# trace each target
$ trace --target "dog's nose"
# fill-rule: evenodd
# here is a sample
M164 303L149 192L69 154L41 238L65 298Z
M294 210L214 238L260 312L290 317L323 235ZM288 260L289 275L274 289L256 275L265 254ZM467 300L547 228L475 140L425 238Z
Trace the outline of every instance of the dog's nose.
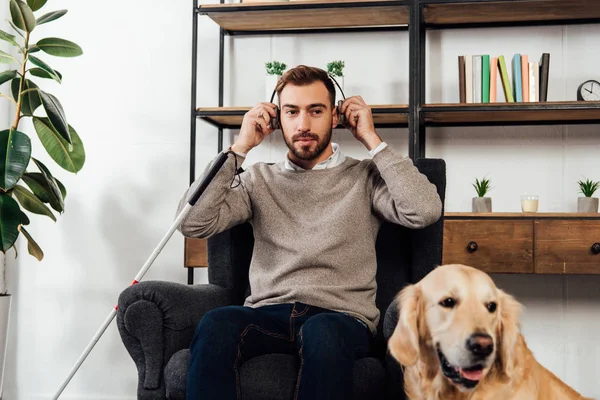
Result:
M481 357L486 357L490 355L493 350L493 341L492 337L486 334L477 333L472 335L467 341L467 348L475 355Z

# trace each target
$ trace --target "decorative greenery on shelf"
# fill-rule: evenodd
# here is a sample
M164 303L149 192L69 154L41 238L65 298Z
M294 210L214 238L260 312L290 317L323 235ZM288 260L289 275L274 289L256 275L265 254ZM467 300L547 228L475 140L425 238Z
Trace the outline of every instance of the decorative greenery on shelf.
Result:
M286 64L278 61L270 61L272 62L267 62L265 63L267 75L282 75L285 70L287 66Z
M336 60L338 61L333 61L328 63L327 65L327 69L328 73L334 76L339 77L344 76L343 74L343 70L345 66L345 62L341 60Z
M584 181L581 180L577 182L580 189L580 193L581 193L586 197L592 197L594 193L598 188L600 184L600 182L596 181L591 181L589 178Z
M476 178L474 183L472 184L475 189L478 196L479 197L485 197L485 196L491 189L491 183L489 179L483 178L480 182L480 180Z
M8 0L11 18L8 23L17 36L0 29L0 38L13 46L16 56L0 50L0 63L9 64L9 69L0 73L0 84L9 82L10 94L0 94L0 96L15 104L15 116L12 125L0 133L0 235L1 251L5 253L13 247L20 233L28 240L28 252L41 261L44 255L42 250L24 227L31 223L23 209L32 213L47 216L56 222L56 217L50 207L60 214L64 213L64 201L67 193L64 186L39 159L32 157L32 147L30 137L18 129L23 118L31 118L33 126L42 145L58 166L71 173L77 173L83 167L85 160L84 146L77 132L68 122L62 105L54 95L39 88L26 74L38 78L52 80L60 84L63 78L62 74L53 68L36 53L41 51L47 55L62 57L75 57L83 54L81 47L70 41L55 37L45 37L35 41L31 38L36 27L57 20L66 14L68 10L51 11L36 18L34 14L46 4L48 0ZM27 170L34 165L38 171ZM44 113L39 114L38 109Z

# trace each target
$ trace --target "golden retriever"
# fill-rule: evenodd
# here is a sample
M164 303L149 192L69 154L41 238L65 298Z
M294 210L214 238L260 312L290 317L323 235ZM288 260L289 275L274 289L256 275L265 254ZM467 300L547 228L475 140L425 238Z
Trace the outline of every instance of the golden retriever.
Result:
M409 400L555 400L586 399L537 362L520 332L519 319L523 307L511 296L497 288L489 275L473 267L453 264L437 267L418 283L404 288L398 295L399 320L388 343L389 352L401 365L404 371L405 391Z

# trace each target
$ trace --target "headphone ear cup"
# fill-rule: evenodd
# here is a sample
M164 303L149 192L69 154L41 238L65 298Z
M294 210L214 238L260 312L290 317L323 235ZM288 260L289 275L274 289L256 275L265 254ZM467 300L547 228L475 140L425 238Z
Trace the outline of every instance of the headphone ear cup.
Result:
M342 106L343 102L342 100L338 100L337 110L339 118L339 124L344 125L346 122L346 118L345 116L341 111Z
M275 110L276 112L276 117L270 119L270 125L273 130L275 130L279 128L280 112L279 108L277 106Z

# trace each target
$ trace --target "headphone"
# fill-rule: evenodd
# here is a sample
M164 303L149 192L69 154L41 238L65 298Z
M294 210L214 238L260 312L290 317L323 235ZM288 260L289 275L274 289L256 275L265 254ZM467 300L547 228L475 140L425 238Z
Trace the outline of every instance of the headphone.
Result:
M339 120L342 125L344 124L346 119L344 114L341 113L341 107L345 99L345 95L342 89L338 83L332 75L328 73L328 76L335 84L339 89L344 100L338 100L337 109L339 117ZM273 130L280 128L280 110L278 106L276 106L276 117L270 119L270 125ZM274 89L270 101L272 104L276 93L276 89Z

